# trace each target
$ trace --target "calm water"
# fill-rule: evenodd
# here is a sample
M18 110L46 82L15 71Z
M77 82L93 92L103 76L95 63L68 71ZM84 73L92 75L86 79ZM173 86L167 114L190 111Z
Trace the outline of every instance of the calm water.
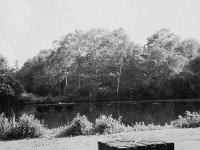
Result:
M100 114L108 115L112 114L114 118L119 118L117 117L122 116L122 122L127 125L131 125L137 122L143 121L146 124L152 123L157 124L164 125L165 123L169 123L173 120L177 119L179 115L184 115L185 111L195 111L200 112L200 102L169 102L153 103L149 102L145 103L132 103L116 103L112 104L110 103L88 104L73 104L62 106L52 106L48 107L39 105L40 106L36 106L14 107L12 108L17 116L19 116L24 113L29 114L34 114L37 119L43 120L46 125L50 128L57 127L69 123L78 112L82 115L86 115L90 121L94 121ZM0 113L3 112L9 117L11 108L7 108L0 106Z

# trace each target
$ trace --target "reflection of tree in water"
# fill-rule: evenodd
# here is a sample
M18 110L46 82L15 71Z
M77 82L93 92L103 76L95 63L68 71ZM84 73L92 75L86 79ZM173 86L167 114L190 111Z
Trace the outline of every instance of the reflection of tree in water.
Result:
M63 106L56 105L58 106L51 105L53 106L43 107L40 106L36 108L37 111L35 116L41 120L44 120L44 122L49 128L53 128L69 124L72 120L75 115L77 114L75 110L76 105L61 105Z
M0 105L0 113L3 113L8 117L12 116L12 110L17 118L18 117L24 113L26 113L24 111L24 107L17 106L16 108L16 106L10 107L11 106L5 107L1 107Z

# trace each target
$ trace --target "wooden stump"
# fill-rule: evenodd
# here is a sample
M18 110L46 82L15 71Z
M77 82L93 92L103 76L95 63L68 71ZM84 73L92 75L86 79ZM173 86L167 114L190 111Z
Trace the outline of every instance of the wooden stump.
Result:
M143 140L139 141L129 140L114 140L112 141L98 142L98 150L174 150L174 143L167 142L156 140Z

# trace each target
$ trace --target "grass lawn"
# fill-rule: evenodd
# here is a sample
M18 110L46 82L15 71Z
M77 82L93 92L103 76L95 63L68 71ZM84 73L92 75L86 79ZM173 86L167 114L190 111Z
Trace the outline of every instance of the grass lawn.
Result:
M137 140L140 139L157 139L166 141L170 141L175 143L175 150L200 150L200 128L192 128L188 129L180 129L158 130L151 131L131 132L125 132L117 134L107 135L82 136L73 137L69 138L54 138L48 139L46 138L28 139L9 141L0 141L0 150L98 150L97 143L97 141L116 138L132 138Z

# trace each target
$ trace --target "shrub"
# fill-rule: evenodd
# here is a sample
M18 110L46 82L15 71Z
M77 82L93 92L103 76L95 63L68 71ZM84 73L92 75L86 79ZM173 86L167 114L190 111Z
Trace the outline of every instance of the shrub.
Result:
M122 117L117 118L119 119L114 119L113 120L112 115L108 116L103 115L99 115L101 116L95 120L94 131L96 133L102 134L106 133L109 134L114 133L118 133L124 131L125 131L126 127L121 123L121 119Z
M41 122L37 119L33 116L35 115L28 115L24 114L20 117L19 118L15 132L16 130L16 137L13 138L32 138L41 137L45 131L45 127L43 122Z
M3 112L0 116L0 139L5 139L6 137L6 133L10 131L8 130L11 130L12 127L13 129L14 125L8 118L7 119L4 113Z
M194 112L192 113L188 111L186 111L185 116L181 116L180 114L179 119L176 120L171 122L171 123L174 127L183 128L191 128L200 127L200 113Z
M3 113L0 117L0 122L1 120L0 127L0 133L1 139L8 140L15 139L30 138L34 138L43 136L45 133L46 128L45 128L43 123L42 123L32 115L27 115L25 114L20 117L19 118L17 122L15 120L15 116L14 116L10 119L6 118L4 114Z
M91 134L92 129L92 125L94 125L88 121L87 117L83 115L84 116L80 116L78 113L77 115L72 121L69 126L66 126L61 129L60 133L59 133L55 136L60 137L72 136L83 135L87 135Z

